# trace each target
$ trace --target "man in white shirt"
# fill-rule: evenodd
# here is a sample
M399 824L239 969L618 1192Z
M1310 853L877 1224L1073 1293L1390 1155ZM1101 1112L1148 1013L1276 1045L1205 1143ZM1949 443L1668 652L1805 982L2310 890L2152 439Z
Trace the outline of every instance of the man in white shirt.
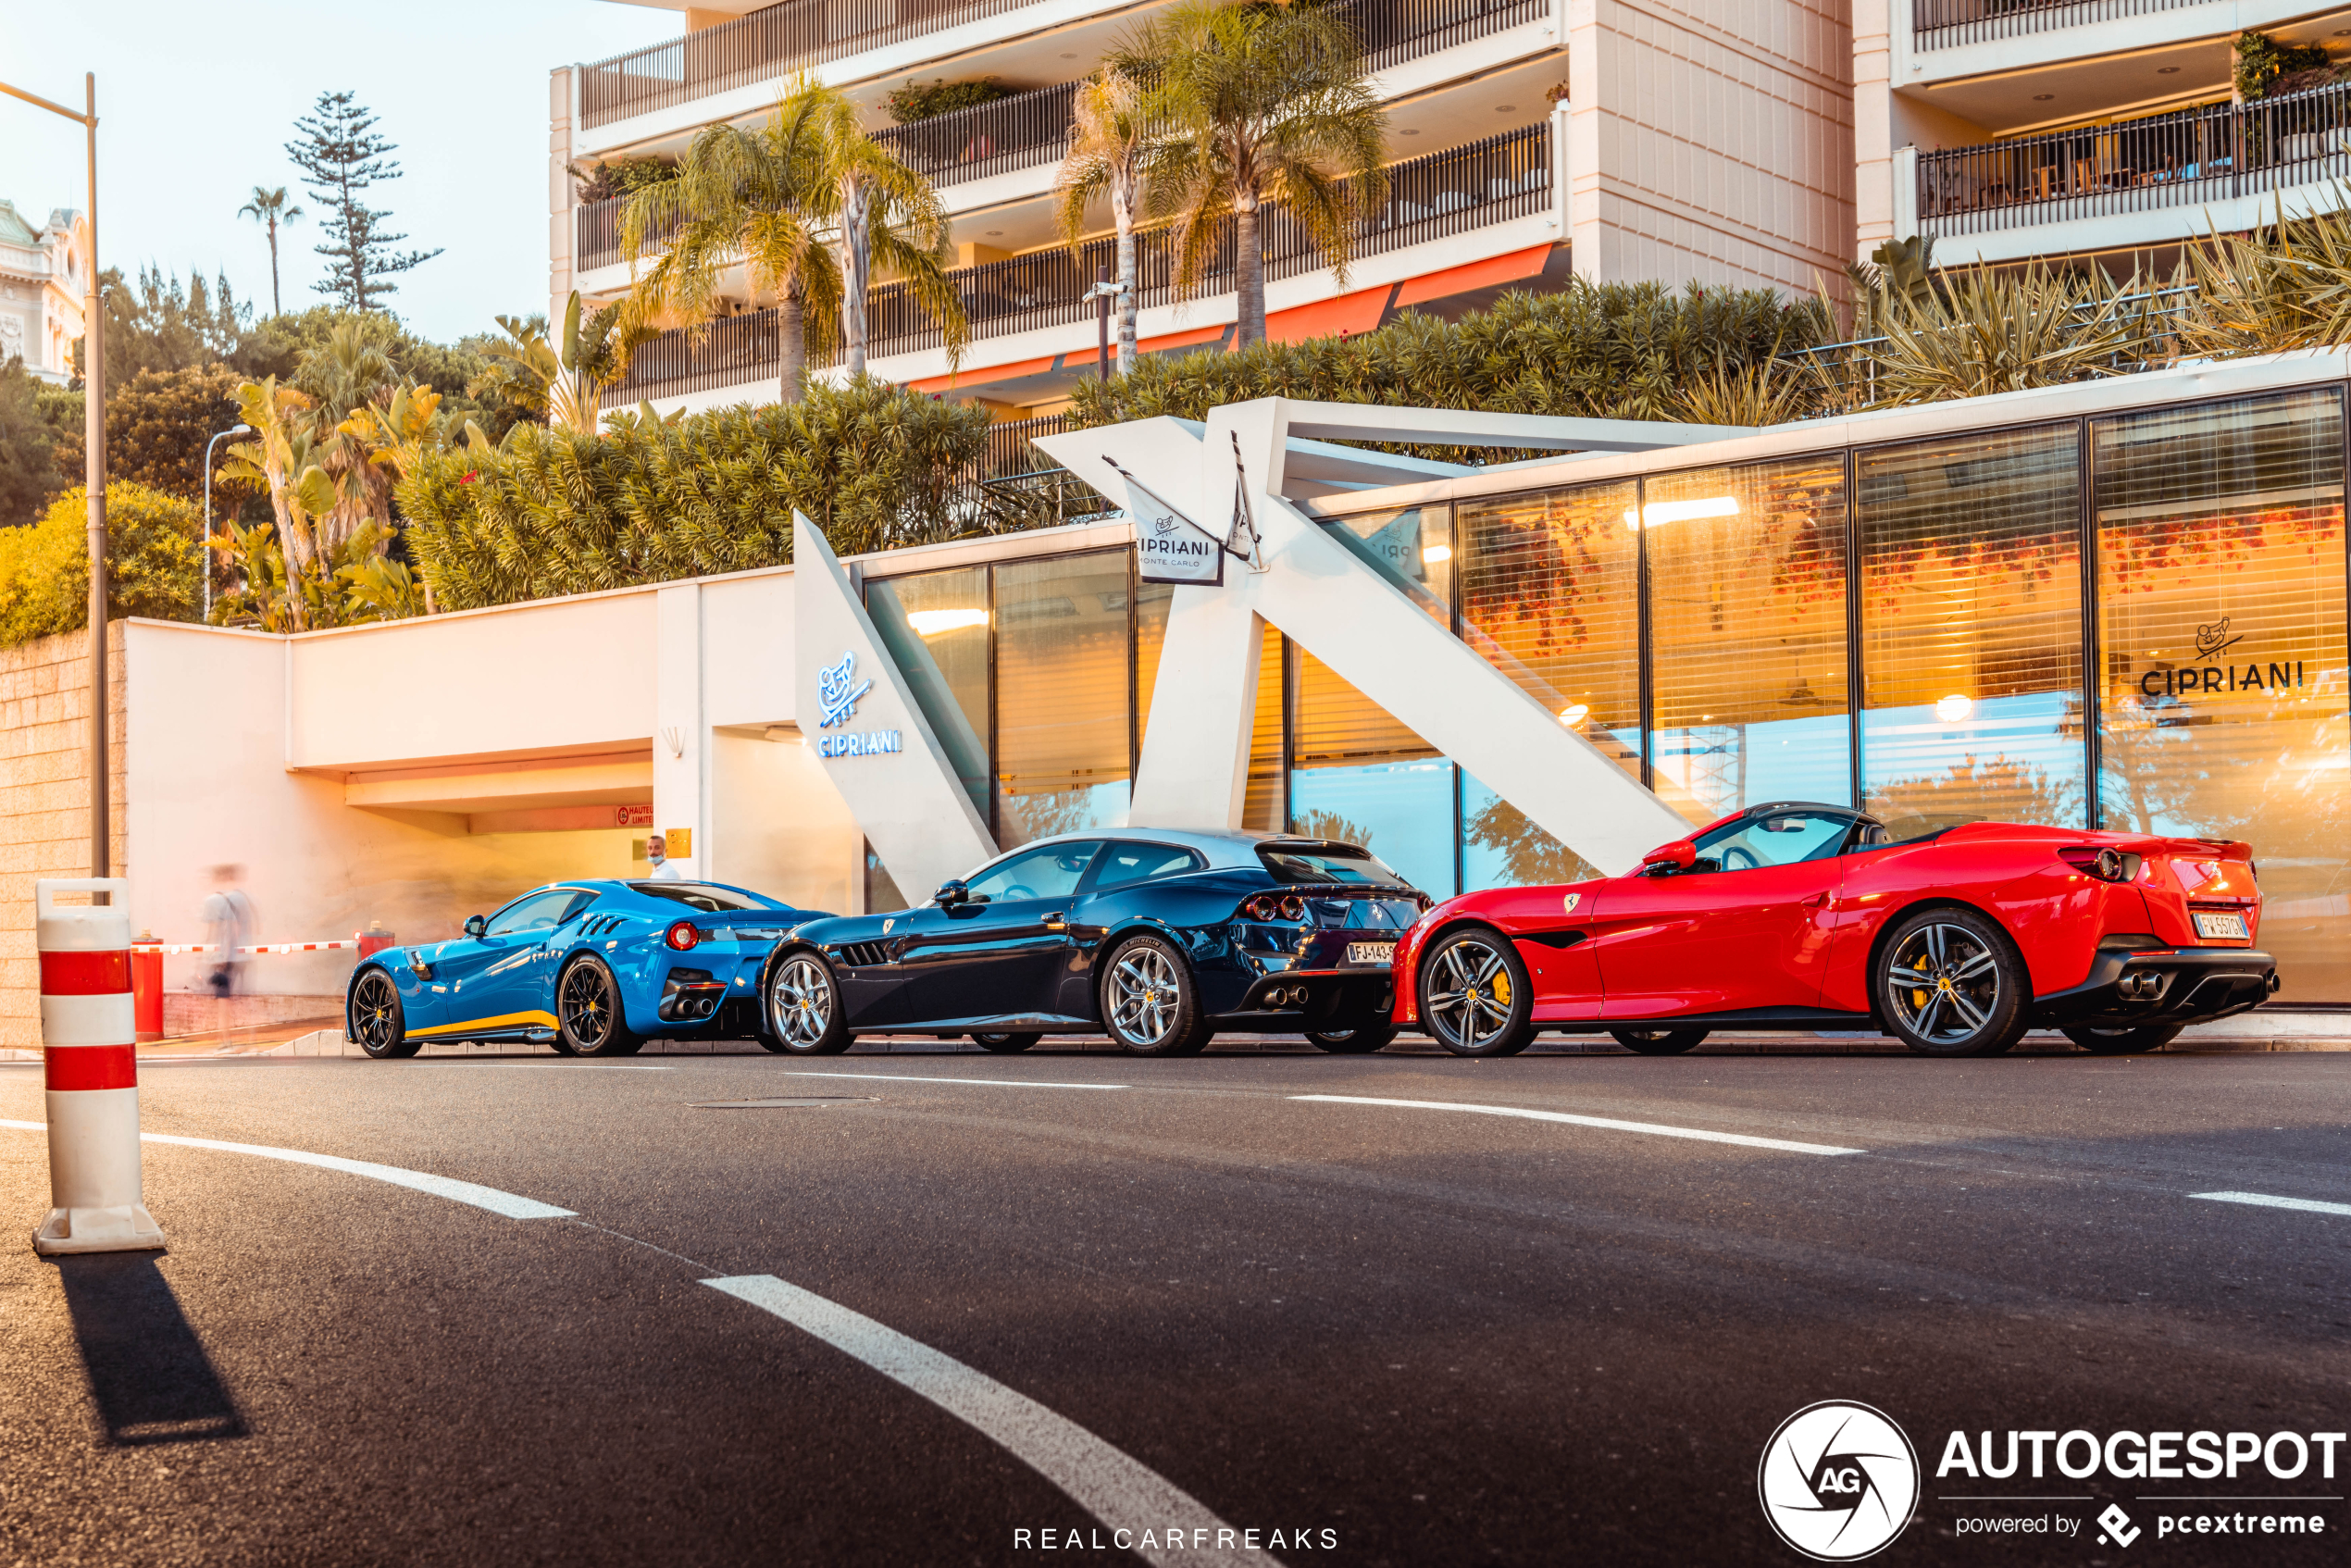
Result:
M647 879L657 880L683 880L681 872L666 859L666 836L657 832L649 837L646 847L647 858L652 867Z

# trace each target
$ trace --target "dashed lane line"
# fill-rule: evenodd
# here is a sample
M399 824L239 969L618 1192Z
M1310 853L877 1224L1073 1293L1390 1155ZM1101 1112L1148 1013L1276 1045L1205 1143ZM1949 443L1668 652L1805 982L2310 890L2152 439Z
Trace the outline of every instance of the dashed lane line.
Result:
M1860 1154L1867 1150L1701 1129L1502 1105L1324 1094L1288 1096L1295 1101L1476 1114L1564 1124L1594 1128L1826 1156Z
M414 1189L519 1220L571 1217L574 1212L486 1186L398 1167L303 1151L172 1135L141 1133L141 1141L234 1152L338 1171ZM45 1132L44 1123L0 1120L0 1127Z
M895 1081L959 1084L974 1087L1057 1089L1089 1090L1126 1089L1132 1086L1121 1084L1094 1084L1014 1079L977 1079L960 1077L851 1073L786 1069L788 1076L805 1076L877 1082Z
M1075 1423L956 1360L854 1311L768 1275L706 1278L702 1282L790 1323L941 1407L1031 1467L1110 1528L1117 1543L1161 1568L1283 1568L1277 1558L1238 1544L1242 1535L1167 1479ZM517 1219L578 1218L573 1212L484 1186L402 1168L308 1151L173 1135L142 1133L142 1141L213 1150L317 1166L402 1186ZM45 1132L45 1123L0 1119L0 1128ZM707 1266L669 1252L697 1269Z
M2196 1199L2344 1216L2351 1216L2351 1204L2238 1191L2216 1191L2188 1195Z
M703 1284L755 1306L796 1326L925 1398L1001 1446L1110 1527L1115 1542L1152 1564L1255 1568L1278 1564L1275 1557L1239 1545L1240 1534L1163 1477L1081 1426L953 1358L841 1305L769 1275L704 1279ZM1201 1531L1210 1546L1193 1549Z

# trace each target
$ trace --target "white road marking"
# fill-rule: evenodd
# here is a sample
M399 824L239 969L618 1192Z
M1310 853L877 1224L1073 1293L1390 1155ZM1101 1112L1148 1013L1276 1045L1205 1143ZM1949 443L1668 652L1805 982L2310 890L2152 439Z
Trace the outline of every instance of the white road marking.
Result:
M771 1276L705 1278L703 1283L781 1318L924 1397L1006 1449L1114 1531L1126 1531L1126 1548L1153 1564L1278 1566L1276 1558L1238 1545L1241 1535L1175 1485L1084 1428L978 1371L858 1313ZM1198 1550L1189 1546L1194 1529L1207 1531L1208 1546ZM1219 1531L1237 1544L1217 1548ZM1140 1545L1147 1530L1160 1545ZM1169 1542L1180 1530L1183 1545Z
M574 1212L485 1186L403 1168L309 1151L172 1135L141 1133L142 1141L228 1151L330 1169L417 1190L517 1219L573 1217ZM5 1120L0 1126L23 1130L46 1131L45 1123Z
M2217 1191L2189 1195L2196 1199L2338 1215L2351 1216L2351 1204L2245 1192Z
M811 1070L786 1070L789 1076L804 1076L880 1082L887 1081L902 1081L961 1084L975 1087L1068 1089L1124 1089L1131 1087L1121 1084L1092 1084L1011 1079L1004 1080L973 1079L965 1077L928 1076L828 1072Z
M1460 1112L1552 1122L1595 1128L1828 1156L1865 1153L1866 1150L1526 1108L1468 1103L1322 1094L1289 1096L1298 1101Z

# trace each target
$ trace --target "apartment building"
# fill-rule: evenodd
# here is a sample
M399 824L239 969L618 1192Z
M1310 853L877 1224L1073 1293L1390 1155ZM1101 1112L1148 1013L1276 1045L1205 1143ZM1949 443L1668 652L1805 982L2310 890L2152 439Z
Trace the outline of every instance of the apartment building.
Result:
M77 212L54 208L43 223L20 214L11 201L0 200L0 364L19 358L35 378L61 386L71 379L73 346L82 334L84 274L81 270L88 242L88 225Z
M1283 340L1366 331L1411 308L1452 316L1511 288L1558 287L1568 276L1811 289L1853 252L1852 41L1838 0L1337 0L1356 18L1389 119L1390 199L1365 229L1344 288L1277 218L1268 228L1269 331ZM1074 256L1052 231L1048 193L1066 144L1071 91L1119 36L1165 0L790 0L757 7L726 1L684 11L678 41L551 73L551 306L577 289L592 304L619 296L630 276L616 240L618 200L581 203L572 168L680 152L703 125L760 120L794 74L811 71L866 106L870 124L934 180L952 215L958 280L974 340L951 367L936 323L885 279L868 301L874 373L919 388L984 402L1005 421L1054 414L1099 364L1097 306L1086 292L1109 268L1108 231ZM745 297L740 312L700 334L672 333L641 350L619 396L690 409L773 397L777 368L774 317ZM1138 333L1146 355L1229 345L1238 312L1228 277L1188 301L1173 296L1163 250L1145 247ZM1013 95L910 125L892 126L882 98L904 81L996 80Z
M2351 6L2314 7L2304 0L1856 0L1853 7L1858 250L1865 255L1885 239L1931 236L1937 265L2096 255L2117 277L2134 269L2168 275L2184 241L2211 230L2245 230L2285 212L2336 205L2336 181L2351 173L2351 82L2335 83L2331 67L2305 68L2245 97L2235 90L2236 40L2249 31L2278 46L2314 48L2351 60Z

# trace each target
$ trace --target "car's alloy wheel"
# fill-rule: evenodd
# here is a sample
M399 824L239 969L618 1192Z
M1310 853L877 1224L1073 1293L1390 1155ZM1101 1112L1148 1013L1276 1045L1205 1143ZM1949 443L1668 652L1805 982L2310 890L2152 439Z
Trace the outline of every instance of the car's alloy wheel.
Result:
M984 1050L993 1053L1016 1053L1026 1052L1035 1045L1041 1037L1038 1032L974 1032L969 1037Z
M1107 1031L1114 1042L1134 1054L1169 1056L1193 1053L1204 1048L1212 1032L1199 1008L1188 970L1173 948L1157 937L1140 936L1128 940L1110 955L1101 987L1101 1011Z
M1306 1030L1306 1039L1320 1049L1330 1053L1355 1054L1376 1052L1392 1041L1396 1032L1393 1027L1383 1024L1345 1030Z
M591 1057L634 1053L642 1040L628 1028L622 1011L617 981L603 962L591 955L577 959L563 974L556 988L560 1048L567 1047L569 1054Z
M371 1059L399 1059L415 1055L423 1042L405 1038L404 1010L396 987L390 976L380 969L372 968L359 977L352 994L347 1014L346 1033Z
M1524 967L1509 940L1491 929L1475 927L1440 939L1422 961L1419 978L1422 1022L1441 1046L1457 1056L1509 1056L1524 1050L1535 1034L1531 1025L1532 989Z
M2028 986L2022 966L2006 935L1988 918L1965 909L1934 909L1916 915L1897 927L1881 951L1877 985L1881 1021L1914 1050L1926 1054L1958 1056L1995 1054L2009 1049L2023 1033Z
M1702 1028L1612 1028L1608 1032L1623 1047L1638 1053L1655 1055L1678 1054L1691 1050L1706 1039L1709 1031Z
M793 1054L834 1054L847 1050L851 1040L842 1014L840 992L828 965L815 952L800 951L786 958L773 972L766 989L767 1032L762 1039L769 1049Z
M2062 1032L2076 1044L2091 1053L2101 1055L2141 1053L2159 1049L2180 1034L2181 1026L2149 1025L2116 1027L2084 1026L2067 1026Z

